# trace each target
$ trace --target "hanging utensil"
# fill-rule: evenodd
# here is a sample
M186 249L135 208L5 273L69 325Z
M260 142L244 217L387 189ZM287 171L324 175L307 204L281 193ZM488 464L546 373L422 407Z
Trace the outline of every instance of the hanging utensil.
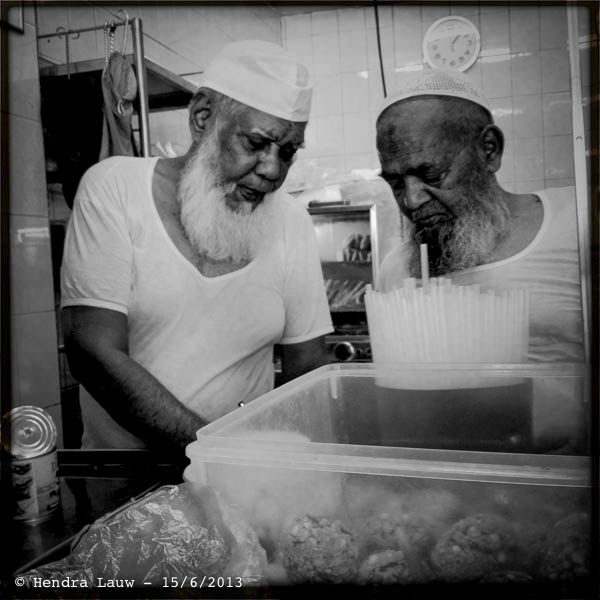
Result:
M125 20L124 27L123 41L121 50L121 54L124 55L126 47L127 39L129 24L130 19L128 13L123 9L118 9L117 13L124 16Z

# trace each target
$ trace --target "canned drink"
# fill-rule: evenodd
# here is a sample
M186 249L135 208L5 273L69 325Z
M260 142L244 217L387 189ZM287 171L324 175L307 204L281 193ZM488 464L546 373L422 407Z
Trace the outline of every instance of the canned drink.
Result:
M10 467L12 498L12 515L15 520L35 524L50 518L61 502L56 446L57 432L55 424L51 416L41 408L33 406L21 406L13 409L4 415L2 421L3 436L2 443L4 449L10 456Z

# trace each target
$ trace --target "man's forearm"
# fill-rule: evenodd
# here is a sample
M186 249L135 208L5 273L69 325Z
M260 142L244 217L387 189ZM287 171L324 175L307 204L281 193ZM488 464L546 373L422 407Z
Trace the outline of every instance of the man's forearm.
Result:
M75 375L88 391L120 425L144 441L149 448L170 448L174 450L180 450L196 439L196 431L208 423L187 408L152 375L124 352L117 350L106 352L101 356L82 355L73 349L71 356L80 355L70 362L76 363Z

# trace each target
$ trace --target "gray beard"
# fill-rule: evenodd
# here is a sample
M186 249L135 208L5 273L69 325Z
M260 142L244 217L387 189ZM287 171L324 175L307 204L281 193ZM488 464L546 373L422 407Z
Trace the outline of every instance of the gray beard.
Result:
M412 277L421 277L420 252L420 243L427 243L429 259L429 275L434 276L442 276L491 262L494 251L500 241L507 236L510 214L501 191L493 188L481 181L474 180L465 196L463 204L464 212L453 221L442 223L438 228L418 231L412 225L412 234L410 248L409 269Z
M227 205L224 198L234 190L235 184L223 185L218 165L217 130L215 127L194 151L184 168L178 186L178 201L180 209L180 219L186 236L198 254L215 261L230 261L236 263L248 262L255 258L264 244L268 241L273 230L274 210L272 194L268 194L260 204L254 207L249 203L243 202L237 211L233 211Z

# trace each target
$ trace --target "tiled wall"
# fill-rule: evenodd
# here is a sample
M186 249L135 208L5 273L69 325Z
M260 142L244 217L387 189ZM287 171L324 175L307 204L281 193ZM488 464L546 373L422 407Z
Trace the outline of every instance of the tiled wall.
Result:
M177 74L200 72L215 54L227 43L241 39L259 39L281 43L281 16L273 7L256 5L228 7L220 6L176 6L164 1L163 5L130 6L126 7L131 18L140 17L143 25L145 54L154 61ZM101 6L96 2L88 5L64 6L39 5L40 33L53 33L58 26L77 28L102 25L106 21L112 22L119 15L117 6ZM153 113L150 119L152 143L160 142L163 147L169 142L178 155L188 150L190 140L186 109L175 111ZM82 33L80 38L72 40L69 50L73 61L96 59L104 56L104 31ZM64 63L66 59L65 41L54 37L40 40L40 55L55 62ZM115 49L121 49L123 41L123 28L118 28L115 34ZM195 84L199 77L195 74L186 77ZM126 46L127 53L132 51L130 34Z
M379 15L383 61L387 89L393 88L394 82L412 72L423 69L422 38L428 27L440 17L455 14L468 18L478 26L482 39L482 50L479 59L467 72L483 89L491 103L495 120L504 132L506 143L503 164L498 177L508 191L525 192L545 187L572 185L574 180L570 79L566 10L564 6L455 5L441 4L435 5L409 5L379 6ZM313 114L307 131L307 145L291 173L299 185L309 185L338 178L356 168L378 168L374 138L376 114L383 97L377 46L374 12L372 8L339 8L314 12L308 7L298 7L299 14L283 16L283 41L288 49L309 64L316 82Z
M33 405L45 408L56 421L59 431L59 445L62 444L62 424L59 387L57 341L51 261L51 254L42 133L35 22L35 15L32 7L25 7L24 36L14 32L8 32L8 121L9 201L8 206L10 237L10 302L12 406Z

